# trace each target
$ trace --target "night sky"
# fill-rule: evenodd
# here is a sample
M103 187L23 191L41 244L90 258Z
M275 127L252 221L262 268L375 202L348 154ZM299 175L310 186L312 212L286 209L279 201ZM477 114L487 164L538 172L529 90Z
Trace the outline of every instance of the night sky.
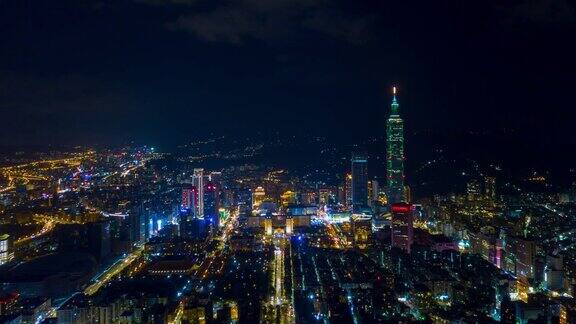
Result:
M472 132L515 136L529 145L561 151L575 146L574 123L576 119L576 8L567 0L511 1L245 0L116 0L112 1L56 0L0 0L0 145L120 143L126 141L179 144L209 134L250 134L263 129L315 134L350 142L384 134L390 98L389 87L396 83L400 90L400 103L409 138L416 133L453 134Z

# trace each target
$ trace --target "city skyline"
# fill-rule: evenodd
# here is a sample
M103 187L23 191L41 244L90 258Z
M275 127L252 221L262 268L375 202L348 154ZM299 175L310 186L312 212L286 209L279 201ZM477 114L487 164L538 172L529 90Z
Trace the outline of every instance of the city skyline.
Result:
M423 2L356 0L0 0L0 275L0 324L164 323L171 324L437 323L576 324L576 166L571 156L576 140L572 92L576 82L576 6L568 0L467 1Z

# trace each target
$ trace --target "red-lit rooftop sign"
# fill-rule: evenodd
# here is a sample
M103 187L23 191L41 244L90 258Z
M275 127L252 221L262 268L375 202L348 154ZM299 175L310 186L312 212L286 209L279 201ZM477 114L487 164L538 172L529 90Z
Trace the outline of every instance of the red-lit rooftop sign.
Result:
M396 203L391 206L391 211L394 213L408 213L414 210L413 205L406 203Z

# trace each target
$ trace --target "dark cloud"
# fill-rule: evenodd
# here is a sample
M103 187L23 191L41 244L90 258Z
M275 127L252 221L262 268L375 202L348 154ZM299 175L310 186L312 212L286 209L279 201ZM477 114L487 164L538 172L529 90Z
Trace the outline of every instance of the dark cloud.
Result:
M358 44L368 42L372 36L371 27L377 18L372 15L367 15L354 18L346 18L342 16L332 15L321 12L316 15L308 19L303 21L303 26L315 31L321 32L336 38L345 40L351 43Z
M196 0L133 0L134 2L139 3L150 5L158 6L173 5L191 5L196 3L200 1Z
M77 74L68 74L50 77L39 75L19 74L3 71L0 75L0 113L21 113L29 111L36 112L44 111L45 112L56 111L70 113L75 113L83 111L100 111L117 109L120 98L117 83L100 81L94 76L89 77Z
M513 22L544 23L565 23L576 22L576 10L573 4L569 3L568 0L528 0L517 4L502 6L501 8Z
M297 40L297 37L305 37L306 32L315 32L335 39L353 43L362 43L370 38L371 26L375 19L371 14L363 14L349 15L337 2L322 0L281 0L269 1L247 0L232 0L199 12L189 13L181 16L174 21L168 23L169 29L174 30L186 31L206 41L239 44L249 39L253 39L276 42Z

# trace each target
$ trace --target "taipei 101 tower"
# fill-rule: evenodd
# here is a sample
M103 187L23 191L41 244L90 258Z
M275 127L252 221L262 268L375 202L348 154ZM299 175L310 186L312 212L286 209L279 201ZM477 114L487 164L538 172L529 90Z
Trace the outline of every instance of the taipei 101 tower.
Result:
M387 160L386 165L387 171L388 203L391 204L405 202L404 185L404 140L403 121L399 114L399 105L396 96L396 87L393 87L393 97L391 105L391 112L387 122Z

